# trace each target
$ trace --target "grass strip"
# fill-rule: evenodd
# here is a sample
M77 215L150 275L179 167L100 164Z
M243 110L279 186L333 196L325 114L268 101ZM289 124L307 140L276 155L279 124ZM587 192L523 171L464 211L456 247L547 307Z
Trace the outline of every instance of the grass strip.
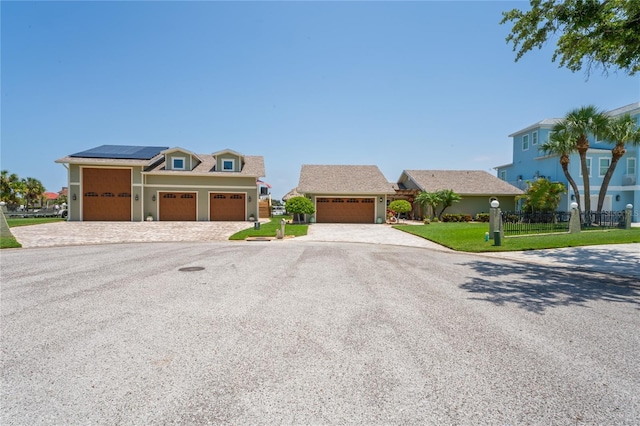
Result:
M507 237L503 238L501 246L495 246L493 240L485 241L485 233L489 231L489 225L485 223L444 223L440 222L427 225L397 225L393 228L419 236L457 251L472 252L485 252L518 251L611 244L640 243L640 228L633 228L629 230L617 229L583 231L575 234L564 233L543 234Z
M229 238L231 240L244 240L249 237L276 237L276 231L281 228L281 220L284 219L288 222L291 218L291 216L273 216L268 223L261 223L260 229L254 229L253 227L240 231ZM307 235L308 228L308 224L293 224L287 223L285 226L285 236L300 236Z
M6 218L9 227L13 227L35 225L56 222L62 222L67 220L64 218L45 218L43 217L39 218L34 217L34 218Z

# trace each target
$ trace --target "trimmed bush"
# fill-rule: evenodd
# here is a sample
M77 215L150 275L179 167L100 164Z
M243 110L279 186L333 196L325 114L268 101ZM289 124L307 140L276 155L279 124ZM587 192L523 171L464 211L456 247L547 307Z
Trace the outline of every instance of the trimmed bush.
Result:
M490 214L488 213L477 213L475 219L478 222L489 222L490 220Z
M470 214L443 214L442 217L442 221L445 222L471 222L472 218Z

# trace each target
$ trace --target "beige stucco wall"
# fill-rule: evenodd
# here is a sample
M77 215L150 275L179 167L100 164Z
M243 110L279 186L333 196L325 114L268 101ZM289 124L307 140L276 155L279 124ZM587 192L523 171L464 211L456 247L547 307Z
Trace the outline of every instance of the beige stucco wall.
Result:
M197 221L209 221L209 192L224 192L243 193L247 195L246 214L247 220L252 213L257 219L259 215L259 195L255 177L223 176L219 174L212 176L158 175L152 175L142 174L142 166L117 167L69 164L69 212L68 221L82 221L82 167L97 168L128 168L132 170L132 186L131 190L132 210L132 221L144 221L150 212L157 221L158 213L158 192L187 192L196 193L197 201ZM75 193L76 200L71 199ZM155 194L156 200L151 200ZM183 153L177 153L180 157Z
M511 211L515 210L515 196L462 196L461 202L455 203L444 211L444 214L470 214L474 220L477 213L489 213L491 199L494 198L499 201L501 210L506 211ZM441 207L439 207L438 212L440 211Z
M209 176L184 176L162 174L158 175L143 175L145 180L143 201L144 219L149 214L153 215L154 220L158 220L159 192L187 192L196 194L197 216L197 221L209 221L209 193L214 192L241 193L246 194L246 220L252 213L256 219L259 215L258 208L259 195L255 177L241 177Z

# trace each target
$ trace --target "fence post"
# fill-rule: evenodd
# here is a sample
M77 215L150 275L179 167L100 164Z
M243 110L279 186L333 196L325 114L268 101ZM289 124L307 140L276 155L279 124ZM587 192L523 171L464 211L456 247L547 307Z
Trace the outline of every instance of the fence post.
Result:
M581 230L581 226L580 213L578 209L578 204L575 202L571 202L571 214L569 224L569 233L579 233Z
M626 205L625 216L625 229L630 229L631 227L632 212L633 206L632 204L628 204Z

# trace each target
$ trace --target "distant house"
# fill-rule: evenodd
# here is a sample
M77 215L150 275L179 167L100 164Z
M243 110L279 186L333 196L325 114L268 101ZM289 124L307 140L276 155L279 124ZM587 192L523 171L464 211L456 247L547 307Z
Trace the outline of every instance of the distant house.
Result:
M143 221L149 217L161 221L246 221L251 216L258 218L258 204L260 197L260 186L257 180L265 175L264 161L262 156L249 156L227 149L208 154L197 154L181 147L173 147L103 145L56 160L68 169L68 221Z
M491 200L499 200L501 209L506 211L515 209L516 202L515 198L525 192L487 172L474 170L404 170L394 186L396 194L393 199L405 199L412 203L414 207L410 215L416 218L422 218L425 214L421 207L414 203L415 197L421 192L435 192L449 189L462 196L462 200L447 208L445 213L462 213L469 214L473 217L479 213L488 213Z
M560 208L568 210L575 197L563 172L557 155L547 155L539 148L542 143L548 141L554 125L562 120L558 118L548 118L528 126L509 135L512 139L513 159L511 163L496 167L498 177L504 181L523 189L527 188L527 182L543 178L564 184L568 192L561 199ZM640 203L640 169L637 162L640 157L640 147L627 145L625 154L619 162L609 185L602 210L624 210L627 203L636 206L632 222L639 222L638 207ZM590 148L587 154L587 165L589 172L591 207L595 210L601 184L611 161L611 150L613 146L610 141L597 140L593 135L589 135ZM570 153L569 171L576 183L582 199L584 199L584 191L580 160L577 153ZM605 113L614 118L628 113L640 126L640 101Z
M386 213L387 197L396 194L378 167L373 165L303 165L301 169L297 193L304 195L314 203L316 212L313 218L316 222L357 223L382 223L385 219Z

